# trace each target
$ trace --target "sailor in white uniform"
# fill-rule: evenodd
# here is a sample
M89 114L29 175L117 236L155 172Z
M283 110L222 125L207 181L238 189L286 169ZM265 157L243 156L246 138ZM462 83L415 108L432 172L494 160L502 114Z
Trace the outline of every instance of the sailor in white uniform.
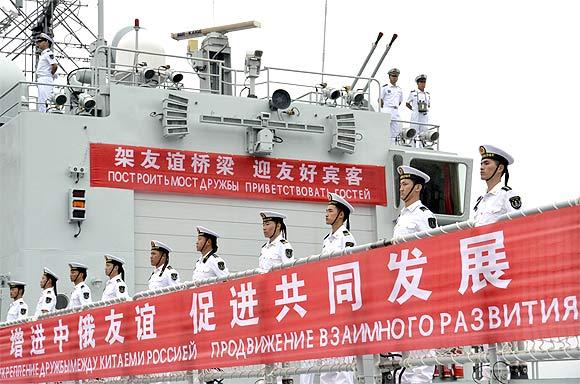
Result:
M56 309L57 296L57 284L58 276L52 271L48 268L44 267L40 282L40 287L42 290L40 297L37 304L34 316L37 317L43 314L47 313L52 312Z
M229 271L224 260L216 253L218 249L217 239L219 238L219 234L212 230L202 226L196 226L197 234L196 249L201 255L197 261L193 273L192 280L195 284L205 279L218 277L224 279L229 275Z
M126 299L130 298L126 284L124 281L124 268L125 260L117 256L109 254L104 255L105 261L105 273L109 279L106 284L101 300Z
M425 123L425 124L429 122L429 111L431 107L431 97L429 92L425 91L427 76L423 74L416 76L415 80L417 84L417 89L412 90L409 95L406 102L407 107L412 110L411 119L412 122ZM416 129L417 135L428 130L428 126L416 124L412 124L411 126Z
M42 32L37 38L37 47L41 52L38 61L36 73L37 82L48 84L46 85L38 85L38 106L37 108L39 112L46 112L46 100L51 96L53 88L53 84L58 66L54 54L51 49L53 44L52 38L48 35Z
M325 215L326 224L331 226L331 232L324 238L321 255L327 255L340 252L346 248L356 246L356 241L350 232L350 225L349 220L350 214L354 212L353 206L340 196L334 193L329 193L329 200Z
M149 278L148 285L149 290L153 290L168 287L179 285L181 283L179 273L169 265L169 255L172 250L168 245L156 240L151 240L150 262L154 269L154 270Z
M420 196L425 184L431 180L429 176L423 172L415 168L408 166L399 166L397 170L399 174L399 185L400 197L405 206L402 210L396 222L393 233L393 238L396 238L415 233L435 228L437 224L436 218L430 210L421 203Z
M381 89L380 102L382 112L390 113L391 117L390 130L391 128L391 140L394 142L396 138L401 132L401 123L392 120L400 120L399 108L403 100L403 91L397 84L398 78L401 70L393 68L388 71L389 79L389 83L384 85Z
M354 212L354 208L348 201L337 194L333 193L329 193L329 201L326 210L326 224L331 226L331 231L324 239L321 255L328 255L341 252L348 248L356 245L356 241L350 231L350 225L349 220L350 214ZM354 384L354 376L353 372L329 372L320 374L320 384ZM324 358L319 363L328 364L352 363L353 357L351 356L335 358ZM314 380L314 374L304 374L300 376L300 384L313 384ZM313 360L300 363L304 367L312 366Z
M437 224L436 218L430 210L421 203L420 196L424 186L431 179L428 175L418 169L408 166L399 166L397 170L399 174L399 189L401 199L405 206L402 210L393 231L393 238L397 239L403 236L436 228ZM417 384L432 383L435 366L418 366L411 368L406 368L401 377L400 384ZM415 350L403 352L403 358L424 358L436 356L434 350Z
M9 281L8 285L10 289L10 296L13 300L8 310L6 321L13 321L23 319L28 316L28 306L25 302L23 298L24 293L26 284L24 282L16 281Z
M478 198L473 209L473 219L475 226L481 226L497 222L500 216L509 213L514 213L521 209L522 205L521 197L512 190L508 185L509 175L508 166L514 163L513 157L502 149L491 145L481 145L479 151L481 156L480 169L480 179L486 182L486 192ZM510 375L512 380L528 378L526 363L514 363L510 365ZM525 342L522 341L512 342L512 348L520 350L525 350ZM484 366L483 371L483 378L487 380L491 380L491 371L489 366ZM501 185L501 179L505 175L504 186ZM488 346L484 344L484 350L487 350Z
M262 246L259 261L259 267L261 271L268 272L272 267L277 266L290 264L295 261L292 245L287 240L287 232L284 220L286 216L280 213L272 211L261 211L260 215L262 219L262 227L264 236L270 240Z
M67 308L79 308L92 303L91 292L90 288L85 282L87 275L87 271L88 267L82 263L74 262L69 263L70 274L69 276L71 281L74 285L74 289L70 297L70 301Z
M521 197L514 192L507 184L509 179L508 165L513 164L514 160L508 153L499 148L489 145L482 145L479 149L481 157L480 170L481 179L486 182L486 193L478 198L473 210L474 214L474 221L476 226L480 226L496 222L501 215L516 212L521 209L522 205ZM500 182L503 175L505 175L505 185L502 186Z

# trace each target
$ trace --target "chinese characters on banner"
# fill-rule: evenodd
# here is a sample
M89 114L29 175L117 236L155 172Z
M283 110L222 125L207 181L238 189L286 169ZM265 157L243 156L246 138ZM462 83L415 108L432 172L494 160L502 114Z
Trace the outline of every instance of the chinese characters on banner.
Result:
M254 276L37 321L0 328L0 382L16 383L42 382L129 375L342 356L552 337L580 335L578 299L580 292L580 206L524 218L298 266Z
M328 192L338 193L352 203L359 204L386 205L387 201L386 193L385 170L383 166L345 164L234 155L118 145L91 143L90 148L91 163L90 167L91 187L109 187L158 192L170 192L212 195L256 199L279 199L309 201L327 201Z

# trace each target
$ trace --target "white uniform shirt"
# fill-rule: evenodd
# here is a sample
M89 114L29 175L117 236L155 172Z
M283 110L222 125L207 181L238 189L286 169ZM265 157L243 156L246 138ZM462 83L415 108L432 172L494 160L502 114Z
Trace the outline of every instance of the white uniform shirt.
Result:
M506 186L502 187L500 182L490 190L490 191L479 197L474 208L474 221L476 226L480 226L496 222L502 214L517 212L521 207L521 198L512 191L511 188Z
M10 305L7 315L6 321L12 321L22 319L27 317L28 313L28 305L24 301L22 297L20 299L13 301Z
M409 94L407 101L412 107L413 112L415 113L419 113L418 110L418 101L425 101L427 104L428 109L430 109L430 105L431 97L429 92L427 91L421 91L418 89L413 89ZM429 113L427 112L423 113L420 114L426 115Z
M436 219L432 212L427 208L419 200L407 207L403 208L395 226L393 232L393 237L395 238L435 228L437 225ZM401 384L408 384L431 383L434 371L434 366L419 366L406 369L401 378ZM402 353L404 358L411 358L434 357L435 354L434 350L415 350Z
M122 279L120 275L117 275L107 281L101 300L109 300L123 298L127 299L131 296L129 296L126 284Z
M71 295L69 304L67 308L77 308L92 303L91 292L89 286L84 282L75 285L75 287Z
M36 317L40 315L45 312L53 312L56 308L56 296L52 287L43 290L38 301L35 312Z
M166 287L175 286L180 284L180 280L179 273L174 269L168 265L162 273L163 266L157 267L153 272L150 277L148 282L148 286L149 290L153 290Z
M356 245L356 241L350 232L346 229L346 225L344 224L338 228L336 232L330 234L324 239L323 244L321 255L327 255L338 252L342 251L348 247L352 247Z
M391 107L398 108L403 100L403 93L402 89L398 86L394 86L389 83L381 88L381 93L380 97L383 101L383 108L388 109L386 108Z
M345 223L334 232L328 235L324 240L321 255L329 255L333 253L342 251L348 247L352 247L356 245L356 241L347 229ZM329 372L320 374L320 384L354 384L354 376L353 372ZM349 356L344 357L322 359L322 362L327 364L350 363L353 361L353 357ZM313 383L313 375L301 375L301 383Z
M294 262L295 258L293 253L293 249L290 243L280 235L270 242L268 242L262 246L259 261L259 268L266 272L275 266L285 265Z
M225 278L229 275L229 271L223 259L215 253L210 252L204 256L200 257L197 261L193 272L192 279L193 282L198 282L204 279L213 278L217 277L220 278Z
M430 210L424 206L420 200L419 200L407 207L403 208L397 221L393 231L393 237L395 238L407 235L432 229L437 226L436 218Z
M49 48L47 48L41 52L39 59L36 73L38 78L46 77L53 78L52 69L52 65L57 63L53 53Z

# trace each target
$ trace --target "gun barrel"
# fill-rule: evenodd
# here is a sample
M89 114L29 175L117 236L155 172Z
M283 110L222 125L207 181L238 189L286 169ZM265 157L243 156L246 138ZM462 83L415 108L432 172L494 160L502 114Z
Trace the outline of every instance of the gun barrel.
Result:
M355 86L358 81L358 77L361 76L361 75L369 61L377 46L379 42L383 35L383 33L379 32L375 42L372 44L371 49L363 63L358 73L357 74L357 78L354 79L351 85L351 89L354 89Z
M387 46L382 56L370 77L372 78L375 76L383 62L386 56L390 50L394 41L395 41L398 36L397 34L393 34L393 35L390 42ZM366 92L370 84L369 80L362 92Z

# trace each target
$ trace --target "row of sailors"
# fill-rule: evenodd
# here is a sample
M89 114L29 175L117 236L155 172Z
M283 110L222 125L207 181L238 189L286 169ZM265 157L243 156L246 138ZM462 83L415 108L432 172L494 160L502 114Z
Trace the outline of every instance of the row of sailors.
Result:
M475 225L479 226L496 222L501 215L519 210L522 201L507 185L509 177L508 167L514 160L508 153L497 147L483 144L479 149L481 157L480 176L487 186L487 192L478 199L473 210ZM413 167L399 165L399 192L404 206L393 230L393 239L435 228L437 224L435 216L420 200L424 185L430 181L429 175ZM262 211L263 235L270 240L263 245L259 261L260 270L265 273L273 267L294 262L293 249L286 237L285 215L277 212ZM331 192L325 214L326 224L331 226L332 230L323 240L321 255L329 255L357 245L350 231L349 216L355 210L347 200ZM197 229L196 249L201 255L196 263L192 278L194 282L210 278L226 278L229 273L225 261L217 254L219 233L199 225ZM169 246L159 241L152 240L150 260L154 270L149 279L149 289L157 289L180 284L179 273L169 265L169 255L172 251ZM102 300L124 297L128 298L127 288L124 282L123 259L112 255L105 255L106 273L109 278ZM79 263L70 263L70 279L76 285L71 297L71 306L81 306L91 302L91 291L85 283L87 267ZM46 267L40 284L44 290L39 301L35 315L54 310L56 302L56 281L58 277ZM13 302L6 320L14 320L27 316L27 306L22 299L25 283L12 281L10 285ZM400 383L430 383L433 376L434 366L424 366L406 369L401 376ZM353 372L330 372L321 374L320 383L354 384ZM422 358L435 355L433 349L405 352L402 357ZM301 384L313 384L314 375L301 375ZM327 359L326 363L349 362L352 357ZM501 186L502 177L506 185Z
M274 267L293 263L295 259L293 249L287 238L287 232L285 223L286 215L273 211L260 211L264 236L269 239L262 247L259 259L259 270L265 274ZM332 227L332 231L324 238L321 255L327 255L354 246L356 242L348 230L350 213L354 211L352 205L339 195L331 193L326 211L326 222ZM230 274L225 261L217 254L219 233L200 225L197 229L196 249L201 255L196 262L191 281L196 283L209 278L224 279ZM181 285L180 273L168 264L172 250L170 246L158 240L151 240L150 260L153 270L148 281L148 289L152 290ZM124 271L125 259L107 253L104 257L105 265L105 273L108 278L101 300L124 299L130 298L125 280ZM67 308L78 308L93 302L91 290L86 282L88 270L87 265L77 262L68 263L70 273L69 277L74 286ZM57 303L57 282L60 278L50 268L44 267L40 282L41 292L34 316L38 316L55 310ZM12 301L6 321L18 320L29 316L28 306L23 299L26 283L12 280L9 284Z

